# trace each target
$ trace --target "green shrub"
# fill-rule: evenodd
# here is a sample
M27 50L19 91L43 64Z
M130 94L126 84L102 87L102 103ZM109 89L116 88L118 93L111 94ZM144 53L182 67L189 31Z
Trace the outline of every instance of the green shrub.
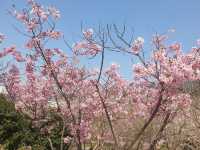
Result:
M34 147L34 145L43 145L45 144L44 140L45 141L40 135L39 131L36 130L32 128L31 127L30 121L28 120L23 116L20 113L16 112L14 105L12 102L7 101L3 95L0 95L0 144L4 145L4 148L10 150L14 150L22 146L25 146L30 145Z
M44 134L41 134L40 130L36 128L33 128L31 122L28 118L28 117L24 116L15 110L14 104L6 99L4 95L0 95L0 145L3 145L5 149L11 150L15 150L25 146L31 146L32 150L46 150L50 149L48 140ZM59 149L60 143L60 137L62 128L62 124L61 121L58 116L51 116L50 114L51 117L49 121L45 126L51 125L52 122L57 123L56 127L51 131L51 137L53 145L55 149ZM64 149L67 150L69 146L70 145L64 145ZM68 131L67 132L66 130L65 135L67 135Z

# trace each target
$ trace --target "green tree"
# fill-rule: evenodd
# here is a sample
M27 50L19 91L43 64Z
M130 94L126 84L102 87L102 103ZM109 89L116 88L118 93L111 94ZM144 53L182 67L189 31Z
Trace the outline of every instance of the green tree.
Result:
M24 116L15 110L14 104L10 101L6 100L6 99L4 95L0 95L0 143L2 146L3 144L5 149L11 150L15 150L21 147L26 146L31 146L33 150L43 150L50 149L48 141L45 135L40 133L40 129L36 128L33 128L30 120L25 116ZM59 147L60 142L61 126L59 125L57 129L52 131L51 137L54 148L58 149ZM68 149L68 145L65 145L64 149ZM59 118L55 118L53 119L57 119Z

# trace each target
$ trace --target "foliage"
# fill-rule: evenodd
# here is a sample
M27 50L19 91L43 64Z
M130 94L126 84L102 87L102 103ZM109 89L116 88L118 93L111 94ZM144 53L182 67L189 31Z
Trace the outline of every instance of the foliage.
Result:
M3 143L7 150L8 149L16 149L23 145L23 144L26 145L34 144L35 141L37 141L38 137L34 132L30 130L30 123L20 114L15 111L15 108L13 103L12 102L8 102L3 95L1 95L0 102L0 138L0 142L2 145Z
M32 127L31 123L27 116L24 116L15 110L14 104L10 101L6 100L5 96L0 94L0 143L5 146L4 147L5 149L12 150L17 149L24 146L31 146L33 150L40 150L49 149L49 145L47 139L42 135L41 134L38 129ZM60 141L59 139L59 129L61 128L55 128L57 129L53 131L52 138L54 142L52 143L54 144L57 149L59 145L58 142ZM64 147L67 148L67 146Z

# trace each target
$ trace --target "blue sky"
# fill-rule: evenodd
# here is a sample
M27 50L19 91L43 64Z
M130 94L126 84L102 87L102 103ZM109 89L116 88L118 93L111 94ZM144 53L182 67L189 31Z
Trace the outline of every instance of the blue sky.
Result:
M52 5L57 7L61 12L61 19L58 23L57 27L64 32L66 37L71 43L79 38L80 34L80 26L82 21L85 27L96 27L100 24L110 24L114 23L118 25L126 24L127 27L134 28L135 36L143 36L145 39L146 49L150 48L150 43L151 35L156 32L161 33L166 32L168 29L173 28L177 31L171 35L171 39L183 43L183 49L186 51L195 44L196 39L200 38L200 0L38 0L38 2L44 5ZM0 7L0 17L1 21L0 26L0 32L5 34L8 38L4 46L11 44L17 44L19 48L23 47L23 39L22 35L18 35L11 25L15 23L14 19L7 14L6 10L10 8L12 4L16 4L17 8L21 8L25 6L25 0L1 0ZM124 56L112 54L109 54L105 57L112 62L119 62L122 68L122 72L126 77L130 75L130 70L126 69L130 67L130 61L126 58L130 58L128 56ZM59 48L67 49L65 45L61 42L58 46L54 45Z

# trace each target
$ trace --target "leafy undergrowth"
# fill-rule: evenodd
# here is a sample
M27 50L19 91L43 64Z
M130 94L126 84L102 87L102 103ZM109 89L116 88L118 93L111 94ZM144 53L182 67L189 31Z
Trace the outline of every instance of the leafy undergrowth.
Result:
M38 128L33 128L30 120L25 116L16 111L14 105L11 101L7 101L5 97L2 95L0 95L0 150L2 149L9 150L17 150L17 149L21 150L26 149L26 150L32 148L32 150L46 150L50 149L48 141L45 135L40 132ZM60 128L56 128L58 129L51 132L55 133L51 135L52 140L53 138L53 143L56 149L58 146L60 142L59 136ZM65 146L65 149L67 149L67 146Z

